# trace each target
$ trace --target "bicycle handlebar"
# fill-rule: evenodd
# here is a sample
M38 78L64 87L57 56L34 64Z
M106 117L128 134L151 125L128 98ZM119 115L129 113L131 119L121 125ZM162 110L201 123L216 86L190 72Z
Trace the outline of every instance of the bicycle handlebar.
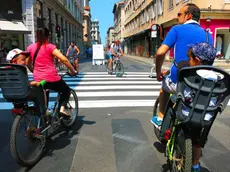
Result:
M59 76L62 78L67 75L71 77L74 77L76 75L72 75L68 72L67 72L64 74ZM47 81L45 80L43 80L38 83L44 88L44 84L45 85Z

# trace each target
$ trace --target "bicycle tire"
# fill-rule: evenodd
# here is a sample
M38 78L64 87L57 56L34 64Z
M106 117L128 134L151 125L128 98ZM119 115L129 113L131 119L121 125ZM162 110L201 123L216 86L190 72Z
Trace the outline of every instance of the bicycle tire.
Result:
M159 105L158 107L159 103L159 98L158 96L154 104L153 111L153 116L157 116L158 115L158 111ZM154 132L158 140L162 143L162 140L160 134L160 130L154 125L153 124L154 128Z
M121 62L117 62L115 69L115 72L116 76L120 76L119 77L123 76L124 72L124 68L122 63Z
M36 157L30 158L29 160L25 160L20 154L17 147L17 143L16 138L19 127L20 121L23 119L24 115L16 115L16 116L13 122L11 132L10 139L10 143L11 153L13 157L17 162L20 166L29 167L34 166L41 158L44 152L44 148L46 143L46 139L45 137L42 139L45 139L42 147L41 148L40 152L38 153Z
M179 170L175 167L176 163L175 159L174 158L172 164L172 168L171 172L191 172L192 166L192 142L191 138L185 138L183 150L183 158L184 158L183 162L182 166L183 164L183 170ZM175 141L176 146L175 144L174 154L175 156L176 154L175 158L177 156L178 151L179 145L176 144L176 143ZM178 137L178 136L179 135L175 136Z
M74 90L71 89L71 91L70 96L72 93L75 106L75 109L74 116L71 121L72 122L67 123L69 122L66 122L71 120L66 120L62 119L62 123L65 128L71 128L75 123L77 119L79 110L78 103L78 99L77 95Z
M109 66L109 61L107 61L105 62L106 72L109 72L110 71Z

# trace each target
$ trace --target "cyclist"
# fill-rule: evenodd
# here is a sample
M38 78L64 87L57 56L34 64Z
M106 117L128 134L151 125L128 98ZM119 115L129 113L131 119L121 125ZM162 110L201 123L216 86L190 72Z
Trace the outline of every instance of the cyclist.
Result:
M74 65L77 72L79 72L78 64L79 60L78 56L80 53L80 52L79 48L75 45L74 41L72 41L67 51L66 56L67 57L69 57L69 61L72 57L74 61Z
M69 99L70 95L70 89L68 85L61 78L58 74L58 72L55 67L54 60L54 58L58 58L70 71L72 75L76 75L77 73L74 69L73 67L66 57L57 49L55 45L51 44L48 40L49 36L49 30L46 28L39 28L37 31L37 42L32 44L28 47L27 46L27 51L29 51L31 55L28 60L28 67L32 72L33 70L34 80L38 82L39 82L43 80L46 80L46 85L45 83L44 89L50 89L60 93L60 104L66 103ZM65 110L64 106L61 106L60 112L65 116L69 116L65 111Z
M200 10L195 4L189 3L182 7L180 11L177 15L177 18L179 25L172 27L166 37L161 46L158 50L156 56L156 68L157 80L162 81L162 87L160 91L159 100L160 101L158 117L154 117L150 120L157 128L161 125L167 101L169 97L170 93L175 92L177 82L178 70L177 66L184 62L189 61L189 58L187 54L189 48L188 45L197 43L206 42L208 36L209 44L213 44L213 40L211 35L201 28L198 22L200 18ZM169 75L163 80L163 72L161 70L165 56L168 50L174 46L174 62L171 67ZM194 169L199 168L198 163L194 162Z
M116 58L121 58L119 57L124 55L123 52L122 48L120 44L120 41L118 40L116 41L114 42L116 43L112 43L110 47L111 55L109 57L110 61L109 59L109 65L110 69L109 74L112 74L113 70L112 68L113 64L113 60L114 56Z
M34 101L35 105L35 106L40 114L43 115L45 115L46 111L46 97L43 91L42 87L40 87L38 82L32 81L30 84L31 88L27 98L30 100ZM16 64L26 66L26 60L30 55L30 53L25 51L23 51L19 49L12 49L8 54L6 58L6 60L13 64Z

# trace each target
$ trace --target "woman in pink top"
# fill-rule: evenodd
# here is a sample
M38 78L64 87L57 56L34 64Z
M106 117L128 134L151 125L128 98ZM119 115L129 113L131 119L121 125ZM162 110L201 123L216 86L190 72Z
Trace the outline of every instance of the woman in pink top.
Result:
M28 67L32 72L33 70L34 80L38 82L39 82L43 80L46 80L45 89L50 89L59 93L60 93L60 104L64 103L68 101L70 96L70 89L68 85L61 78L58 74L58 72L56 69L54 62L54 58L58 59L70 70L72 75L76 75L77 72L76 72L71 64L65 56L57 49L55 45L51 44L48 40L49 34L49 30L46 28L39 28L37 31L37 42L32 44L31 45L27 47L27 51L29 51L31 55L28 60ZM64 106L62 106L60 111L65 114L67 115L64 110ZM36 54L37 54L36 58L34 58Z

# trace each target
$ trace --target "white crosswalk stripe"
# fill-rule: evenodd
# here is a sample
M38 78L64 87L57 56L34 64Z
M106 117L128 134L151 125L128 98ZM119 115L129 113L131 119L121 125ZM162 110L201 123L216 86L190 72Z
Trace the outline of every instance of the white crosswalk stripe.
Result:
M153 78L149 78L149 74L146 72L129 72L125 73L123 77L117 77L114 75L108 75L107 72L83 72L78 75L78 77L72 77L66 76L63 78L68 85L77 93L79 100L79 108L95 108L118 107L144 107L153 106L155 100L159 94L159 90L161 87L161 83L157 81L155 77ZM12 109L12 103L5 101L0 88L0 109ZM57 93L50 93L51 103L57 95ZM33 80L32 74L29 74L29 79ZM230 105L230 102L227 104Z
M145 72L127 72L121 77L117 77L114 75L110 75L106 72L85 72L79 74L78 77L72 77L66 76L63 78L70 87L77 93L79 100L79 108L97 108L120 107L142 107L153 106L156 98L159 94L159 90L162 84L155 79L157 78L149 78L149 73ZM12 103L8 102L4 99L0 89L0 109L12 109ZM58 93L50 92L51 103L53 103L51 99L56 97ZM29 74L29 79L33 81L32 75L33 74Z

